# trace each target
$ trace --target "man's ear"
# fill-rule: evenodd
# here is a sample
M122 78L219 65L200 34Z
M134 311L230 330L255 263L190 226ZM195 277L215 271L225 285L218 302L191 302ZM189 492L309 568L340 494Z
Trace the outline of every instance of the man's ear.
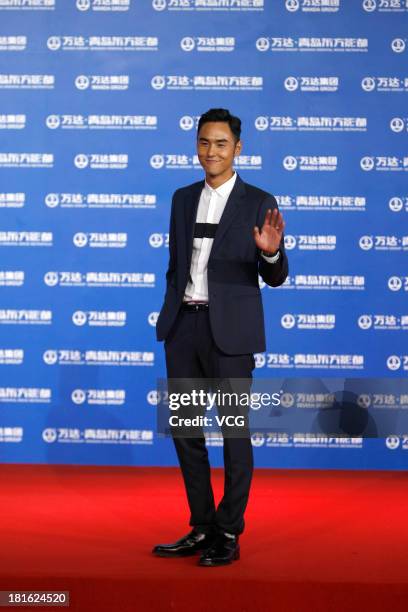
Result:
M242 149L242 141L240 140L239 139L236 143L235 147L234 156L238 156L241 153Z

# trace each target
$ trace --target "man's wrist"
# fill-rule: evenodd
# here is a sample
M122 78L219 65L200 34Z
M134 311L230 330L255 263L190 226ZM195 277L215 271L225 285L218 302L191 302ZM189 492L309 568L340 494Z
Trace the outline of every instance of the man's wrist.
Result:
M280 258L280 250L278 249L275 253L271 253L263 251L261 251L262 257L269 263L276 263Z
M275 257L279 252L279 247L277 250L273 252L269 252L265 251L262 250L262 254L266 256L267 257Z

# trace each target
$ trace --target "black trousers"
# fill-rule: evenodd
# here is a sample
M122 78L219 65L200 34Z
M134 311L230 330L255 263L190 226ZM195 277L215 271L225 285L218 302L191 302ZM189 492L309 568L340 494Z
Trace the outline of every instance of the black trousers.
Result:
M215 505L210 475L210 467L204 434L201 427L195 427L192 437L179 436L172 430L173 438L185 485L190 511L190 525L203 532L221 531L238 535L244 531L244 513L247 505L253 470L253 453L247 417L249 409L240 407L238 411L245 413L245 426L234 433L222 426L224 467L224 494L216 509ZM169 392L174 391L175 379L183 379L182 386L190 383L184 379L189 379L194 387L208 390L209 381L223 380L224 390L229 388L228 378L239 379L240 391L250 392L254 359L253 354L228 355L219 350L213 339L210 326L208 310L195 312L180 310L175 323L165 343L167 374L169 381ZM183 413L189 416L205 413L205 408L192 412L185 408ZM218 414L231 413L231 408L226 409L217 405Z

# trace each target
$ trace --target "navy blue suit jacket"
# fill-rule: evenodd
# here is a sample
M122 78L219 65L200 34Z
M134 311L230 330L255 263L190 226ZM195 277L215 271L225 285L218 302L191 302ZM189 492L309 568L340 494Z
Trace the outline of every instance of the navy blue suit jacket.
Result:
M261 229L268 208L275 209L277 205L275 198L266 192L243 181L238 175L217 228L208 263L209 314L212 333L216 344L221 351L231 355L266 351L263 308L258 273L269 286L280 286L288 275L288 263L282 238L280 246L281 257L276 264L267 263L261 256L253 238L253 228L256 224ZM173 195L170 222L169 249L169 264L166 276L167 286L164 302L156 326L157 340L164 340L168 337L181 305L190 273L194 231L198 204L205 181L201 181L177 190Z

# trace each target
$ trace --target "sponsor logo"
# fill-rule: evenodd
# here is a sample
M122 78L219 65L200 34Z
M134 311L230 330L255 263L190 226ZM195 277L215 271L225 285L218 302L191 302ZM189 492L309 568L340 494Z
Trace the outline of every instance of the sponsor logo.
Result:
M115 12L121 12L128 11L130 7L130 0L76 0L76 6L79 11L84 12L90 10L94 11Z
M285 170L290 171L298 170L305 171L337 171L337 156L307 156L303 155L297 156L288 155L283 160L283 166Z
M181 49L186 52L196 51L201 52L231 52L235 50L235 37L205 37L201 36L197 37L191 37L187 36L181 39L180 44Z
M317 210L340 211L364 211L366 206L366 198L361 196L340 196L312 195L275 195L279 206L282 210Z
M93 349L84 351L72 349L48 349L43 354L43 360L48 365L79 365L90 366L94 365L117 366L154 366L154 352L131 351L93 350Z
M398 53L403 53L406 49L406 39L398 38L396 38L392 40L391 44L391 48L393 52Z
M330 370L349 369L360 370L364 369L364 355L358 354L328 354L312 353L304 354L298 353L294 354L282 353L267 353L265 357L265 362L263 366L257 366L275 369L315 369Z
M117 154L100 154L94 153L86 154L80 153L75 156L74 161L75 167L81 170L86 168L93 169L110 169L115 170L122 169L126 169L128 165L128 155L123 153Z
M153 36L96 36L92 35L88 37L68 35L62 36L50 36L47 40L47 46L50 51L104 51L121 50L129 52L132 51L158 51L159 39ZM1 45L1 36L0 39L0 50L2 50Z
M81 91L89 89L96 91L101 90L127 90L129 87L130 79L129 75L78 75L75 79L75 87Z
M52 168L54 163L54 155L49 153L13 153L0 153L0 167L25 168Z
M294 52L298 51L303 52L368 52L368 38L318 37L261 37L256 40L255 45L258 51L263 52L269 51L274 52Z
M72 316L72 322L77 326L83 326L83 325L103 327L125 327L127 315L126 311L75 311Z
M89 232L86 233L82 232L77 232L73 237L73 242L75 246L81 248L86 246L100 248L126 248L127 244L127 233L123 233L111 232L107 233Z
M335 250L337 240L335 235L293 235L287 234L285 237L285 249L290 250L297 248L300 250Z
M90 115L86 116L82 115L49 115L46 119L46 126L50 129L123 129L127 130L136 129L157 129L158 120L157 116L147 115Z
M18 310L12 309L0 309L0 324L52 324L52 311L48 310L32 310L22 309Z
M0 402L15 403L50 403L52 396L52 392L50 388L22 387L0 387Z
M25 276L25 272L23 271L0 270L0 286L21 286L24 284Z
M388 202L390 210L393 212L399 212L403 210L407 211L408 213L408 196L405 196L401 197L394 197L390 198L389 202Z
M336 319L335 314L319 314L311 313L307 314L303 313L299 314L286 313L281 318L281 326L285 329L294 329L292 328L300 329L323 330L330 330L335 328Z
M340 0L285 0L285 6L287 11L294 13L300 10L304 12L329 12L334 13L339 11L340 5Z
M131 209L155 209L158 197L154 194L130 194L122 193L118 194L112 193L90 193L86 194L80 193L50 193L45 196L44 201L47 207L52 208L60 207L63 208L108 208ZM0 193L0 208L2 207Z
M360 291L365 290L365 277L357 275L335 275L313 274L299 274L293 276L289 275L284 284L279 287L279 290L333 290L337 291L342 290L347 290ZM265 285L261 282L259 287L263 288ZM408 276L407 278L407 291L408 289Z
M157 75L152 78L151 83L152 89L159 90L165 89L170 90L229 90L233 91L238 90L259 91L263 89L263 76L249 76L244 75L240 76L208 75L198 75L189 77L184 75Z
M395 117L393 118L392 118L389 125L391 130L392 131L398 133L405 131L406 133L408 130L408 118L405 118Z
M24 349L18 348L0 348L0 365L21 365L24 360Z
M42 436L43 440L48 443L68 443L91 444L93 445L97 443L102 444L139 444L148 445L153 444L153 430L119 429L107 429L97 428L99 429L88 428L83 430L69 427L61 427L59 428L48 428L42 431Z
M367 131L367 117L337 117L315 116L285 116L260 116L255 119L255 128L259 131L263 131L267 130L274 131L318 131L316 132L327 131L337 132L344 131Z
M0 0L0 10L54 10L55 8L56 0Z
M35 247L33 246L48 247L53 246L53 232L25 231L0 231L0 246L26 246Z
M408 11L408 5L407 0L363 0L362 5L364 11L369 12L377 11L378 12L399 12Z
M371 329L378 330L397 330L408 331L408 315L403 315L399 316L394 314L364 314L359 316L357 322L360 329L365 330Z
M359 241L359 245L362 250L369 250L373 249L376 250L395 251L408 250L408 236L399 237L395 235L365 235L360 237Z
M74 389L71 394L71 399L74 404L79 405L86 403L90 405L124 405L126 398L126 391L123 389Z
M408 157L399 158L395 156L366 156L360 159L360 166L363 171L408 171Z
M155 11L163 11L167 9L169 11L220 11L263 11L264 5L264 0L152 0L152 6Z
M26 50L28 41L26 36L14 36L0 35L0 51L22 51Z
M44 276L44 283L48 286L52 287L56 286L69 287L119 287L154 288L156 281L155 274L150 272L98 272L94 271L84 273L76 271L49 271Z

